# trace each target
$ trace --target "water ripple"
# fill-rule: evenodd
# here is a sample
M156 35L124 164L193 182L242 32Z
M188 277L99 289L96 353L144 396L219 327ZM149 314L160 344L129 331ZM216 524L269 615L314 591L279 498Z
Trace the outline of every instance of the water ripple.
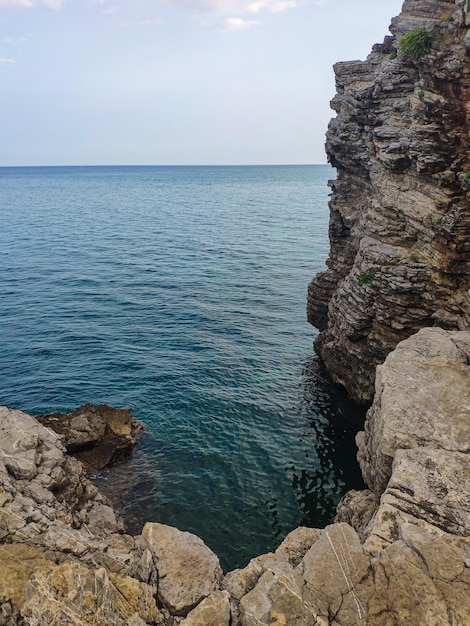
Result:
M338 499L347 488L362 484L355 461L354 435L364 416L331 384L312 353L313 330L305 321L306 287L312 275L323 269L328 247L327 180L333 173L329 166L269 167L0 168L0 331L1 403L31 412L68 411L87 401L129 407L150 429L134 458L97 479L123 510L132 531L138 532L148 518L198 533L219 554L225 568L243 565L254 555L271 550L298 523L319 526L330 522Z

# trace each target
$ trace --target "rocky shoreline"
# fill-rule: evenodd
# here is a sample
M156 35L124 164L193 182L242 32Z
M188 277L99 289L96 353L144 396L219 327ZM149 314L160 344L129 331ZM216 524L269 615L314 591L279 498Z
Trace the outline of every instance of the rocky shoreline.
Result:
M339 506L335 522L323 529L296 528L274 552L256 557L243 569L223 573L216 555L197 536L150 520L138 536L127 535L122 520L87 477L84 462L90 472L129 453L136 440L130 412L84 405L69 415L53 414L36 419L21 411L0 406L0 626L112 625L117 626L402 626L464 626L470 623L470 330L470 217L468 206L470 183L470 108L470 6L465 0L405 0L401 16L392 22L392 36L376 46L367 61L336 64L338 94L332 103L338 114L329 127L327 152L339 175L332 185L330 234L331 250L327 271L317 276L309 286L308 319L322 331L315 346L333 377L361 402L373 400L364 429L357 437L359 462L368 490L347 493ZM433 34L431 52L417 65L398 49L399 36L422 26Z
M184 626L331 625L467 624L470 617L470 413L469 358L470 333L426 328L399 344L377 371L375 400L367 415L365 431L358 435L359 459L368 490L348 493L340 504L335 523L323 529L299 528L291 532L275 552L254 558L246 568L223 574L217 557L196 535L150 521L139 536L128 536L119 517L86 476L83 465L66 451L62 436L25 413L2 407L0 413L0 625L92 624Z

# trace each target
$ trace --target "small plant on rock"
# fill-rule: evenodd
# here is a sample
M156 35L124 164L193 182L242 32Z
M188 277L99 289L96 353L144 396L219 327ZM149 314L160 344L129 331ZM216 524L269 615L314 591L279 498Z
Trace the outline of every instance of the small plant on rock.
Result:
M358 283L362 285L366 284L371 281L372 275L370 274L362 273L358 275L357 278Z
M414 62L419 62L424 56L430 52L433 38L431 33L425 28L418 28L402 36L399 41L400 50Z

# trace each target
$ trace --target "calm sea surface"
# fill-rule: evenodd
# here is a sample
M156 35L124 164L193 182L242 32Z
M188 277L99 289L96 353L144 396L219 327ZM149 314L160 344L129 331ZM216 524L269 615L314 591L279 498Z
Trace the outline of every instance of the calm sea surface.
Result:
M274 549L287 533L299 524L321 526L332 520L335 505L345 490L362 485L355 459L354 437L364 415L327 380L311 348L316 332L305 320L306 290L310 277L323 268L328 249L328 179L335 176L330 166L241 167L102 167L0 168L0 404L37 414L54 411L69 411L88 401L132 408L134 416L146 422L149 431L133 459L96 479L122 509L131 530L137 533L145 520L160 521L199 534L220 557L225 569L244 566L252 556Z

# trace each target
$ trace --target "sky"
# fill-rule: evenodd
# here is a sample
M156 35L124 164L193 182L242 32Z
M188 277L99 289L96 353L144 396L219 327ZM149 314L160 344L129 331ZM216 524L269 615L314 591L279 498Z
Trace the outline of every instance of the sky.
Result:
M114 165L313 164L326 162L324 143L328 122L334 114L328 105L335 93L333 67L334 62L367 58L373 44L384 41L392 17L399 14L403 0L0 0L0 166L55 165Z

